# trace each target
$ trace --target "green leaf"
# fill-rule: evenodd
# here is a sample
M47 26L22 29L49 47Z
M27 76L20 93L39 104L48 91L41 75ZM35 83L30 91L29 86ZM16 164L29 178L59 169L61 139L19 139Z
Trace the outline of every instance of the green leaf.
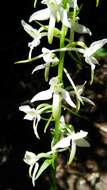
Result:
M38 171L37 176L36 174L35 180L37 180L40 176L49 166L50 165L52 164L52 159L46 159L43 163Z
M107 56L107 49L105 48L100 48L100 49L96 51L94 55L96 56L94 57L103 57Z

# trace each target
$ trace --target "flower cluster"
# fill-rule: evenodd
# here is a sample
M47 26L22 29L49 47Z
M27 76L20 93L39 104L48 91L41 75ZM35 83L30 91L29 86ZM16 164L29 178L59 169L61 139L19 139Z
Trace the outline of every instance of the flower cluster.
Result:
M45 124L44 133L47 129L52 123L51 133L52 139L50 149L50 151L37 154L37 155L31 152L26 151L25 155L24 160L29 166L29 174L32 179L33 186L35 185L35 181L50 165L53 170L56 166L56 160L59 152L63 152L69 149L69 156L68 165L72 162L75 156L77 146L84 147L90 147L89 143L86 139L88 132L83 130L75 131L75 127L70 124L66 123L63 115L68 111L72 113L78 114L82 104L83 106L85 101L93 106L95 106L94 102L83 95L85 84L89 81L85 81L81 84L75 84L73 78L73 74L68 73L67 69L67 65L66 56L70 55L75 63L83 60L89 65L91 69L90 83L91 85L94 79L94 74L95 66L99 64L96 56L96 52L100 49L107 43L107 39L104 39L93 42L88 48L85 42L79 41L75 41L75 32L79 34L80 36L84 34L92 35L90 29L85 26L80 24L78 14L80 10L78 5L77 0L42 0L41 2L43 9L35 11L29 18L29 22L35 22L36 26L37 27L33 27L22 19L21 23L25 31L30 35L33 40L28 44L29 49L30 47L28 58L27 60L18 61L17 63L33 62L37 60L42 59L42 63L36 65L31 73L34 74L38 71L44 69L44 77L46 82L48 82L48 88L39 92L30 100L32 107L28 105L20 105L19 110L25 113L24 119L29 120L33 122L33 128L36 138L40 139L38 131L38 127L42 119L46 125ZM42 38L46 38L47 42L46 45L41 48L41 54L38 50L37 52L38 55L33 57L32 52L36 48L42 44ZM50 77L50 68L52 68L55 67L57 71L54 76ZM60 42L55 46L59 45L55 50L54 48L54 36ZM64 80L63 73L69 82L67 86ZM35 0L34 5L35 9L38 2ZM97 1L98 6L99 1ZM48 25L46 24L48 20Z

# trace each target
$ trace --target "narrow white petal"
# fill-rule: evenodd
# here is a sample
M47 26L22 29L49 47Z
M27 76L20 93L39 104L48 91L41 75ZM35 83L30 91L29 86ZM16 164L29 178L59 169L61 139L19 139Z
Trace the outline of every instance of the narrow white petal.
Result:
M50 16L50 11L47 7L46 9L43 9L38 11L34 13L30 16L29 21L30 22L37 20L42 20L40 21L44 20L48 20Z
M94 77L95 64L99 64L98 63L97 59L91 56L92 57L86 57L85 60L91 67L91 79L90 83L92 84Z
M39 140L40 138L37 131L38 124L41 118L39 115L34 119L33 124L34 133Z
M32 74L37 71L45 68L46 64L42 64L37 66L33 69Z
M31 100L31 102L33 102L43 100L48 100L52 98L52 93L50 89L47 90L43 91L42 91L36 94Z
M71 163L73 160L75 156L76 152L76 144L74 140L72 140L71 148L70 153L68 164L72 164Z
M34 187L35 185L36 176L39 166L39 164L40 163L36 162L33 173L32 178L32 183Z
M82 100L87 103L93 105L91 106L95 106L95 103L93 101L86 97L81 96Z
M72 101L68 91L64 90L63 93L63 97L64 99L71 107L76 108L76 106L73 101Z

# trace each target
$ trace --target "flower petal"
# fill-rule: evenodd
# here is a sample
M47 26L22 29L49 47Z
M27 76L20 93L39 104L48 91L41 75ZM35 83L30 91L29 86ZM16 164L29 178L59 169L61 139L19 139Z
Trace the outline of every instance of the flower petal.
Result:
M68 91L67 91L63 89L63 92L62 90L64 100L68 103L71 107L76 108L76 106L73 101L72 101Z
M55 23L55 18L52 14L50 17L48 31L48 40L49 44L52 44L54 31Z
M30 106L26 105L22 106L21 107L20 105L19 110L24 112L27 113L31 111L31 110Z
M38 124L41 118L39 114L35 119L34 118L33 125L34 133L39 140L40 138L37 131Z
M31 102L33 102L43 100L48 100L52 98L52 92L49 88L48 90L42 91L36 94L31 100Z
M76 22L73 26L75 32L82 34L89 34L91 37L92 34L90 30L90 29L83 25L77 23Z
M90 147L90 144L89 143L86 139L82 138L84 139L79 139L75 140L77 146L82 147Z
M70 135L72 140L76 140L81 139L87 136L88 132L81 130L79 131L81 132L73 133Z
M46 64L42 64L37 66L33 69L32 74L37 71L45 68Z
M33 38L36 38L34 37L38 36L39 33L37 29L35 29L24 21L25 20L21 20L21 23L25 31Z
M71 163L73 160L75 156L76 152L76 144L74 140L72 140L71 148L70 153L68 164L72 164Z
M40 10L34 13L30 16L29 21L30 22L37 20L48 20L50 16L50 12L49 8L45 8L45 9Z
M32 178L32 183L34 188L35 184L35 180L37 180L35 178L39 167L39 163L37 162L36 162L33 173Z
M67 137L66 137L62 139L52 147L53 152L54 151L58 149L64 149L69 147L70 145L71 137L69 136Z
M69 20L67 15L67 11L61 7L60 9L61 21L66 27L71 28L71 24Z
M61 99L59 94L55 93L53 95L53 99L52 110L53 116L55 120L58 120L56 119L60 117L59 108L59 103Z
M24 159L23 159L25 163L28 163L26 164L31 165L35 163L37 159L36 156L37 155L32 152L26 151L25 154Z
M30 113L28 114L26 114L24 118L24 119L32 121L34 119L34 115Z

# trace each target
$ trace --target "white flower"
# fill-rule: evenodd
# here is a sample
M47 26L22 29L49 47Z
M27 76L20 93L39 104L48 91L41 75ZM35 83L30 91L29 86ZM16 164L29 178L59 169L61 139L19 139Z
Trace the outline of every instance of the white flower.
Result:
M46 170L52 163L51 157L52 153L52 151L46 153L42 153L38 154L37 155L32 152L26 151L25 154L24 159L23 159L25 163L28 163L26 164L30 165L29 170L29 175L32 179L32 183L34 187L35 185L35 180L37 180L44 170ZM39 160L43 158L44 159L45 157L45 161L41 164L43 165L39 166Z
M65 26L70 27L70 23L67 15L67 10L64 9L61 4L61 0L43 0L42 3L43 5L44 3L47 7L47 8L37 11L31 15L30 19L29 20L30 22L36 20L47 20L49 19L48 37L49 44L50 43L52 43L53 37L53 33L55 25L56 20L57 22L61 21Z
M40 45L40 41L42 37L47 36L47 32L41 32L44 30L43 27L39 27L41 28L39 29L38 30L34 28L28 24L23 20L22 19L21 23L24 29L33 39L34 40L27 45L30 47L29 55L29 59L31 59L31 55L34 48L34 47L38 47L36 46Z
M53 98L53 117L55 114L55 116L59 115L58 110L59 112L58 106L59 106L58 102L60 101L60 98L64 99L71 107L76 108L76 107L73 101L72 101L68 91L67 91L60 86L63 84L60 84L57 77L54 77L50 80L49 85L50 83L50 88L48 90L42 91L36 94L31 100L31 102L39 101L44 100L48 100L52 98Z
M39 165L38 160L39 160L36 155L37 154L31 153L33 152L26 151L25 155L23 161L24 159L24 162L28 164L29 166L30 164L29 171L29 176L32 177L32 183L34 187L35 184L35 177L39 168ZM33 173L32 171L33 169Z
M63 151L69 148L69 146L71 150L70 151L70 155L68 163L70 164L74 158L75 156L76 150L76 146L84 147L88 147L90 146L88 142L89 141L87 141L84 139L87 135L88 133L85 131L80 130L82 131L75 133L73 132L66 137L63 138L57 143L52 147L52 151L54 152Z
M59 61L59 60L55 54L50 50L44 47L45 48L42 48L43 55L43 59L45 62L46 63L37 66L33 69L32 73L34 73L36 71L43 69L45 69L45 80L48 81L49 71L51 66L56 66Z
M24 112L25 113L27 114L24 116L24 119L33 121L33 127L34 133L38 139L39 138L40 138L37 131L38 124L41 119L41 114L48 109L50 109L50 105L46 104L43 104L39 105L36 109L32 108L31 107L27 105L21 106L20 105L19 110Z
M107 42L107 39L101 39L103 40L99 40L94 42L90 45L90 47L84 49L80 48L73 48L83 54L84 57L87 64L88 63L91 67L91 82L90 83L94 82L93 81L94 71L96 64L99 64L97 60L97 58L96 60L94 53L95 55L96 51L103 47Z

